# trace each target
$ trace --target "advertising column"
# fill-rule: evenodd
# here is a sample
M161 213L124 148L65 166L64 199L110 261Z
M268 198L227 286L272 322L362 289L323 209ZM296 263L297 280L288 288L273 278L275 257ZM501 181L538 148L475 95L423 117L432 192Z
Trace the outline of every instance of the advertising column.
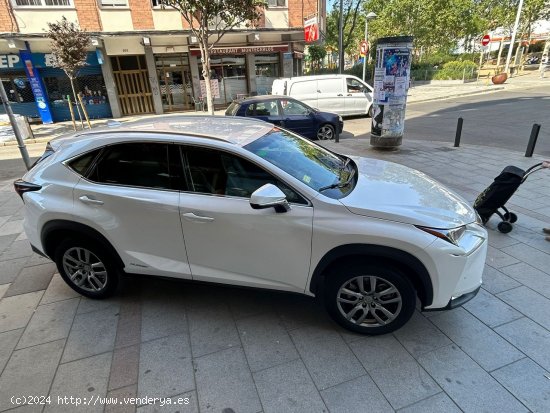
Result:
M373 147L386 148L395 148L401 145L404 131L406 101L409 85L413 37L405 36L382 38L378 40L376 55L376 61L374 77L374 92L372 116L371 139L370 143Z
M32 55L30 51L26 50L21 50L20 53L21 60L23 61L24 68L30 83L31 88L34 95L39 114L44 124L53 123L53 120L48 100L42 80L32 61Z

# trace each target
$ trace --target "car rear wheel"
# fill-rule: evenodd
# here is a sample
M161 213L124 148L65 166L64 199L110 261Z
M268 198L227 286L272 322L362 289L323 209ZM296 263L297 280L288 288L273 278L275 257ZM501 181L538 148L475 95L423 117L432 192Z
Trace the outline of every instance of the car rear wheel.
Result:
M59 273L67 284L74 290L87 297L94 298L105 298L113 294L116 290L119 279L118 270L111 256L100 244L87 240L65 239L57 248L55 254L55 260Z
M402 327L412 316L415 308L416 298L415 290L412 284L401 272L396 269L382 265L367 265L353 264L346 269L338 267L333 269L327 276L327 287L325 291L325 304L329 313L335 321L347 329L363 334L376 335L390 333Z
M335 138L335 129L332 125L328 124L325 124L320 126L317 132L317 139L322 140L331 140Z

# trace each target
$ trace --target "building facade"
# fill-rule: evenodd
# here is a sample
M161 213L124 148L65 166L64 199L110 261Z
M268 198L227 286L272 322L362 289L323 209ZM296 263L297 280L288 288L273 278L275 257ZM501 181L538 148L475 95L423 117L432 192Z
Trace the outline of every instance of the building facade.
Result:
M164 7L161 0L0 0L0 77L15 112L30 117L41 118L44 122L70 120L70 115L67 95L71 95L69 82L63 71L52 66L50 41L45 37L48 22L59 21L63 16L91 34L91 41L86 66L80 71L76 85L91 118L118 117L128 115L194 110L195 104L206 95L198 44L189 27L177 11ZM301 75L304 46L304 20L318 15L320 28L324 32L326 0L268 0L268 5L257 27L236 29L226 34L212 51L211 60L212 77L216 83L215 105L224 105L241 96L270 93L274 78Z

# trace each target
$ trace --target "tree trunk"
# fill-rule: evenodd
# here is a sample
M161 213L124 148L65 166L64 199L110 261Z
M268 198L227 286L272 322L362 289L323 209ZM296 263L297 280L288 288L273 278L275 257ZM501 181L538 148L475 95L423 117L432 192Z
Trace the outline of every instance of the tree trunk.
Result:
M199 44L201 51L202 70L202 74L206 84L206 92L207 94L206 99L208 111L209 115L214 115L214 100L213 98L210 80L211 80L210 59L210 51L208 47L208 33L204 33Z
M75 90L74 83L74 79L71 77L69 77L72 90L73 94L73 99L75 103L77 110L81 123L82 129L84 129L84 125L83 118L78 102L78 98Z

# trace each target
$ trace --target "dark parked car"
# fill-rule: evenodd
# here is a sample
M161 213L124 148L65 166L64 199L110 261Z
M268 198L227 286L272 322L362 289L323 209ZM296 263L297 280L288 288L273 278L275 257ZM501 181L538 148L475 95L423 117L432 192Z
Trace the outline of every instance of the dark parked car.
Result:
M343 129L343 122L342 117L336 114L327 112L322 112L288 96L276 96L268 95L251 97L236 101L231 104L226 111L226 116L236 116L257 118L277 125L311 139L315 138L321 140L332 139L336 137L336 132L341 133Z

